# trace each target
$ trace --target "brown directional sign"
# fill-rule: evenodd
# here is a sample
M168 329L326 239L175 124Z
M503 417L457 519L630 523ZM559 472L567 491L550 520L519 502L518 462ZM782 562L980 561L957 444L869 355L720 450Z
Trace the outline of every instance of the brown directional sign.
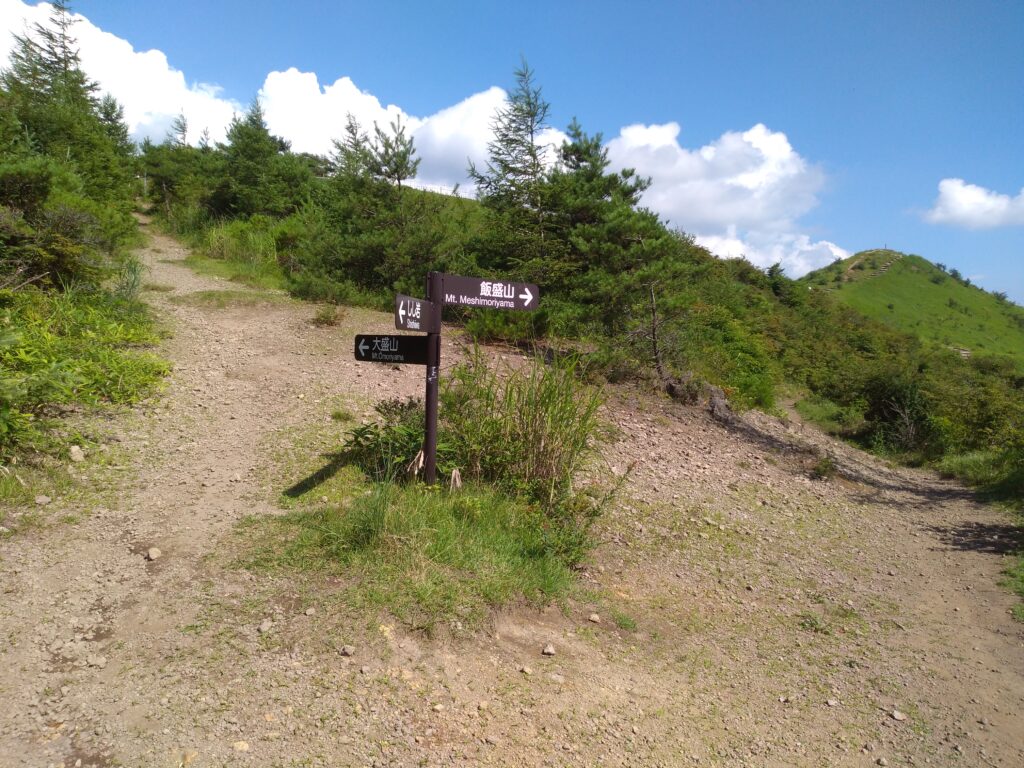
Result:
M428 336L372 335L355 335L355 360L360 361L397 364L427 365Z
M399 330L438 332L440 315L433 303L428 301L400 294L395 296L395 327Z
M525 283L443 274L442 279L444 303L464 306L516 310L535 310L538 304L541 293L536 285Z

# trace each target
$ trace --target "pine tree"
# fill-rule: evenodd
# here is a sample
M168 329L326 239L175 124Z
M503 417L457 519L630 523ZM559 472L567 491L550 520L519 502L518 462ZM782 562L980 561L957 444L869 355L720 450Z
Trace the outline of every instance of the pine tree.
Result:
M250 216L258 214L272 216L284 216L297 210L309 196L312 174L309 168L302 160L288 153L289 145L287 141L270 133L259 100L255 98L245 114L232 120L227 133L227 142L219 147L223 157L225 175L211 199L212 212L221 215Z
M181 147L188 146L188 124L186 116L182 112L173 119L166 139L174 146Z
M116 123L124 124L118 111L101 112L102 102L95 96L99 86L83 72L72 29L75 22L66 0L59 0L53 4L48 24L35 24L29 34L15 36L8 69L0 73L0 89L35 150L70 163L81 173L88 194L93 198L107 200L124 199L129 193L130 173L124 146L120 144Z
M412 137L405 134L406 128L399 118L390 124L391 133L384 132L378 125L374 125L376 141L371 150L375 173L386 182L395 186L400 194L403 182L415 176L420 162L420 158L413 158L416 152Z
M480 172L471 162L468 172L482 201L495 207L504 208L517 206L531 209L541 216L541 185L545 174L544 154L545 148L538 144L540 134L546 127L550 104L543 99L541 88L534 83L534 74L524 59L515 73L516 87L509 96L505 107L499 110L492 124L495 137L488 145L489 158L485 170Z

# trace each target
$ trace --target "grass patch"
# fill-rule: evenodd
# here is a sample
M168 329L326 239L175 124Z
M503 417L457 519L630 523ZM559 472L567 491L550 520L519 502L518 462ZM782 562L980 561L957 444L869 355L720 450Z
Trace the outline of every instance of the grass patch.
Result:
M144 283L141 290L145 291L159 293L168 293L176 290L174 286L166 284L156 283Z
M318 308L312 320L312 324L319 327L334 327L340 324L345 317L345 313L343 309L335 305L323 305Z
M635 631L637 628L637 623L632 617L618 610L614 609L611 612L611 617L615 625L620 629L627 631Z
M274 262L265 260L251 261L236 259L221 259L192 253L183 262L199 274L221 278L256 288L282 290L287 289L287 281L279 266Z
M811 396L797 401L794 406L796 411L807 421L816 425L828 434L838 435L853 433L863 423L863 417L855 408L840 406L825 398L815 396Z
M545 532L551 544L573 564L579 563L591 546L590 534L593 524L626 477L609 489L594 485L580 489L573 481L595 450L604 431L597 415L604 394L580 381L575 363L567 360L548 366L538 359L521 368L499 370L490 366L479 352L467 362L456 367L441 388L437 463L440 475L487 483L509 495L538 505L544 512ZM373 479L390 483L408 477L407 468L414 465L422 443L423 407L418 400L390 400L376 406L383 421L359 426L351 430L342 455L345 460L363 469Z
M942 458L937 467L941 474L947 477L959 479L964 482L974 486L989 486L999 481L1006 471L1002 466L1002 452L991 450L953 454L948 454Z
M831 632L821 617L813 613L805 612L798 615L798 625L801 630L817 634L829 635Z
M134 300L123 298L98 289L71 288L58 292L45 292L29 288L21 291L0 291L0 460L12 458L17 450L44 449L43 437L57 421L55 417L63 408L137 402L146 396L169 370L169 364L143 349L160 339L146 307Z
M262 291L230 289L226 290L205 290L177 296L171 297L170 301L176 304L195 307L221 309L260 306L288 301L287 297Z
M240 562L251 569L285 569L295 577L311 571L340 580L344 600L357 610L387 612L413 628L428 630L440 624L470 628L497 607L523 600L539 604L562 598L574 585L573 569L590 549L590 528L611 494L574 490L574 475L592 449L598 421L583 418L583 436L559 425L588 410L598 395L570 375L570 369L536 370L497 377L483 371L466 372L443 384L447 395L441 406L444 466L460 468L465 487L453 491L409 481L404 468L422 445L423 407L415 401L387 401L377 406L382 421L352 428L346 450L337 451L337 433L320 423L322 436L294 433L285 439L275 438L275 462L290 477L279 501L288 512L280 517L248 520L254 542ZM349 421L353 413L338 405L328 412L334 421Z
M1023 600L1024 600L1024 555L1021 555L1013 566L1006 571L1006 578L1003 584ZM1014 605L1012 610L1012 614L1015 619L1024 623L1024 602Z
M412 627L429 630L441 622L475 624L491 609L522 598L542 603L566 594L574 581L569 565L548 546L543 515L537 507L478 484L453 493L417 485L379 484L344 506L299 510L263 523L263 540L245 561L249 567L315 569L346 576L351 581L347 597L358 606L387 610Z

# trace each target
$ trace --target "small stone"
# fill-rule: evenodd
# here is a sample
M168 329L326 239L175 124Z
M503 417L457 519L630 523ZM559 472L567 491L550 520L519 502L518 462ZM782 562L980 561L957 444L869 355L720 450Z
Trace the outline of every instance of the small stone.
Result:
M309 607L305 610L304 614L307 616L311 616L315 615L316 611L315 607Z
M520 672L525 675L528 676L532 675L532 669L528 666L524 665L519 668Z
M341 649L340 648L340 653L342 656L349 657L353 656L355 654L356 650L355 646L351 645L343 645Z
M546 656L554 656L556 652L554 645L551 643L547 643L542 650L542 654Z
M108 659L101 655L90 655L87 659L88 666L101 669L105 668Z
M588 618L589 622L597 624L601 623L601 618L599 614L595 613L591 613Z
M489 707L489 702L485 701L480 701L477 705L478 710L482 711L486 711Z
M368 675L371 673L371 669L369 666L365 665L360 668L360 673L364 675Z
M274 622L269 618L265 618L258 626L258 633L263 634L268 633L272 628L274 626Z
M154 561L158 559L162 556L162 552L159 548L155 547L149 547L146 553L146 559L149 561Z
M77 445L72 445L69 450L69 456L71 461L75 463L81 462L85 460L85 454L83 449Z
M445 708L444 704L440 703L436 703L438 704L433 705L432 710L437 713L444 712Z
M550 674L550 679L557 684L561 685L565 683L566 679L562 674L555 673Z
M235 751L242 752L248 752L250 749L250 745L245 741L242 740L234 742L233 747Z
M904 713L898 710L894 710L889 715L895 720L901 722L907 720L908 716Z
M888 572L888 575L892 577L894 577L898 574L897 573L894 569L890 569Z
M839 701L835 699L828 699L826 703L827 703L827 706L831 707L835 707L839 705Z
M888 766L889 764L888 760L884 757L879 757L876 762L877 765L882 766Z
M34 500L36 505L43 506L50 504L52 500L52 498L46 495L37 495Z

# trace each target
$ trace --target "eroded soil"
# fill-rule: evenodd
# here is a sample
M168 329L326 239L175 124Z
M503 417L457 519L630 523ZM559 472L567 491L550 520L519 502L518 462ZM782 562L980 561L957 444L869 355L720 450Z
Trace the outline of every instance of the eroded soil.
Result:
M54 523L0 542L0 766L120 766L719 765L723 766L1024 765L1024 626L1011 620L1012 597L997 585L1013 539L1008 519L958 486L923 472L893 468L797 424L754 413L725 428L697 410L626 392L615 394L606 412L619 434L606 453L608 473L635 466L621 503L600 525L601 544L580 576L581 590L566 605L508 610L481 630L423 635L385 616L367 617L343 603L330 580L238 568L247 517L281 514L276 450L301 451L305 431L326 428L339 403L362 418L380 398L420 394L423 370L353 363L352 333L390 331L391 316L351 309L339 327L316 328L313 308L273 294L219 306L202 298L237 286L195 274L180 263L186 251L171 239L151 232L147 296L174 332L163 351L175 368L163 395L120 419L108 443L87 451L124 457L107 472L119 485L110 505L76 510L57 497L45 512ZM840 475L828 481L812 480L810 470L823 449L833 454ZM450 333L444 358L459 355ZM74 512L77 524L57 522Z

